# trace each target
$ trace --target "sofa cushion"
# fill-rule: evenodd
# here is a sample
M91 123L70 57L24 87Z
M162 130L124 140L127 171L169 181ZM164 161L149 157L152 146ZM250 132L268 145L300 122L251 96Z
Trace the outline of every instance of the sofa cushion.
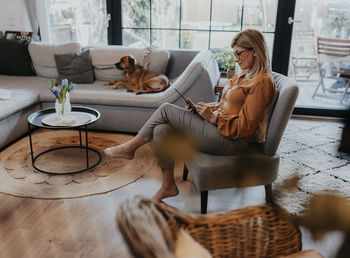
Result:
M105 82L96 80L91 84L77 84L74 92L70 93L70 99L72 104L79 104L116 106L137 107L156 108L164 102L172 102L179 97L172 86L162 92L150 94L145 94L137 95L131 92L127 92L127 88L121 87L116 90L111 89L111 87L105 86L102 84ZM51 91L49 90L50 80L46 78L34 76L30 77L14 76L8 76L0 75L0 82L1 80L0 89L16 89L20 90L27 89L36 94L40 95L40 102L54 102L55 98Z
M6 100L0 100L0 120L1 120L21 110L34 104L39 103L39 97L38 93L26 90L11 90L11 98Z
M66 54L79 53L81 48L80 44L78 42L60 43L52 44L54 43L32 42L29 45L29 53L32 59L33 63L37 76L54 79L58 78L58 73L54 56L56 54Z
M1 59L0 66L0 74L9 75L13 75L30 76L35 75L32 65L32 61L28 51L28 46L30 42L29 40L14 40L0 39L0 55Z
M91 57L90 56L89 49L78 54L74 53L73 54L69 54L55 55L55 59L58 72L58 79L60 80L65 78L74 83L92 83L94 79L93 74Z
M96 80L108 81L113 80L122 80L122 71L116 69L114 64L119 62L120 58L124 56L130 55L134 56L138 64L144 66L144 52L149 49L141 48L133 48L122 46L98 46L96 47L87 47L90 51L92 59L92 63L94 67L94 73ZM169 50L158 49L152 48L149 55L149 70L155 72L165 74L170 55Z
M50 84L50 80L46 78L35 76L14 76L0 75L0 88L3 89L14 90L12 89L26 90L37 93L38 94L44 90L45 89L49 89Z

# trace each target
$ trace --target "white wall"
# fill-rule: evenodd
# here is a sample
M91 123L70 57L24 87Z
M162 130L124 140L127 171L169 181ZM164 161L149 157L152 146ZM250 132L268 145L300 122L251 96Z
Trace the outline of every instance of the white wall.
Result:
M32 31L31 28L28 16L27 16L25 7L24 0L0 0L0 31L1 31L5 32L6 30L15 31Z

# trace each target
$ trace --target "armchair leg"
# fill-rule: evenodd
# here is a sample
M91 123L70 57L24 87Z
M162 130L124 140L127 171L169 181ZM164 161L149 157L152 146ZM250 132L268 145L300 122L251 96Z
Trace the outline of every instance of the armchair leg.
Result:
M183 175L183 181L187 181L188 173L188 169L186 165L187 164L184 164Z
M271 203L273 202L272 189L272 184L269 184L265 185L266 203L267 201L267 203Z
M201 191L201 214L205 214L207 213L207 209L208 195L208 191Z

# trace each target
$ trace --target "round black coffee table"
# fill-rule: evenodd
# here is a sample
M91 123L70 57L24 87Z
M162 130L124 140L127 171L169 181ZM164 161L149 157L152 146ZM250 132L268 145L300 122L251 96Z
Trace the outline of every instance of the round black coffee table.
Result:
M52 174L70 174L83 172L91 169L95 167L100 163L102 158L101 153L97 150L88 146L88 125L89 125L97 121L100 117L100 112L92 108L79 106L72 106L72 115L74 112L78 112L78 114L88 116L82 123L77 122L73 122L61 125L53 126L44 122L52 117L55 112L55 108L51 108L40 110L30 115L27 120L28 124L28 130L30 145L32 164L35 169L41 172ZM82 149L86 150L86 168L75 171L64 171L60 172L54 171L48 171L37 167L35 163L38 158L43 155L47 153L67 148L73 148ZM61 146L53 148L48 149L36 155L35 156L33 150L32 133L33 127L49 129L53 130L72 129L78 129L79 133L80 145L66 146ZM90 165L89 162L89 151L95 152L98 156L97 161ZM83 143L81 130L84 129L85 133L85 146Z

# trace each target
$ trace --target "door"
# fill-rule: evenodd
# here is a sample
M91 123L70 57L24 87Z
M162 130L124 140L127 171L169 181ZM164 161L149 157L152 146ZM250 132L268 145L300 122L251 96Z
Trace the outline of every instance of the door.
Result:
M292 17L294 24L291 39L291 47L288 66L288 76L296 80L300 86L300 91L296 106L298 113L341 116L350 104L350 95L347 94L350 80L350 7L347 0L313 0L307 1L295 0L295 11Z

